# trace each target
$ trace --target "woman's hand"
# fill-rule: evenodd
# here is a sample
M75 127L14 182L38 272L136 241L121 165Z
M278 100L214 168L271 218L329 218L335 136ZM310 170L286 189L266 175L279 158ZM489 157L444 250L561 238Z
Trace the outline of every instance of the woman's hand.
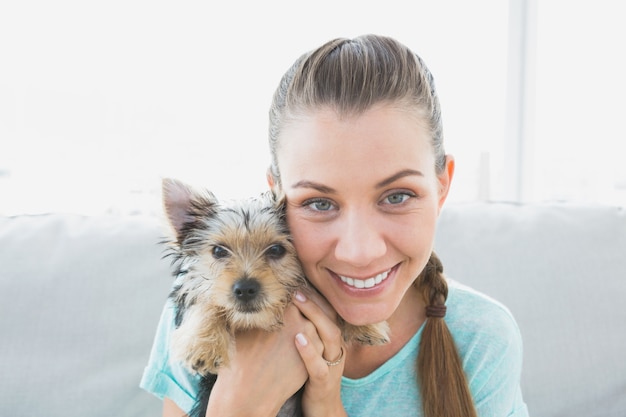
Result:
M219 376L211 394L207 412L207 416L276 416L281 406L304 385L308 377L307 370L294 344L297 334L302 333L309 335L316 333L312 323L304 317L294 305L289 305L285 310L283 327L274 333L260 330L249 330L236 335L236 351L231 356L230 365L219 370ZM317 351L323 350L319 340L310 344Z
M303 414L307 417L314 417L321 416L325 417L346 416L341 400L340 391L345 359L345 350L341 333L336 321L337 314L327 301L318 294L310 291L305 294L301 292L296 294L294 302L302 314L314 325L313 330L309 327L296 335L296 346L308 373L308 377L303 396Z
M276 416L282 405L305 384L302 402L303 412L306 417L328 416L346 416L340 397L341 378L344 367L344 357L337 365L329 366L327 362L335 361L346 352L338 325L335 310L318 294L310 291L305 294L297 293L293 303L285 309L284 326L278 331L269 333L261 330L251 330L239 333L236 338L236 351L231 356L231 365L220 370L219 376L211 394L206 416Z

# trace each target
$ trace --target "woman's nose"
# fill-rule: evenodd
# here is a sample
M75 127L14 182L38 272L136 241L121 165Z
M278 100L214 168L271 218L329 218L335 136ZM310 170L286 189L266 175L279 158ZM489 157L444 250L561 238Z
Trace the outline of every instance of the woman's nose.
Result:
M340 261L348 263L355 267L364 267L368 265L373 261L385 255L387 249L387 245L382 230L380 230L374 217L363 210L359 211L355 210L344 214L340 220L340 225L336 242L335 251L335 258Z

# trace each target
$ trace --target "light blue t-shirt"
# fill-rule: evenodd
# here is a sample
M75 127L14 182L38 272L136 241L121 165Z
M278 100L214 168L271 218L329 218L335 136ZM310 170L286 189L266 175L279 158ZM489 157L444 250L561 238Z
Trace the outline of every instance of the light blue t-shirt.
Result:
M519 384L522 365L522 342L518 327L509 311L498 302L465 286L449 280L448 306L445 320L457 345L479 417L528 417L528 410L523 400ZM348 416L360 417L369 416L422 416L421 400L416 372L416 362L423 325L399 352L371 374L363 378L353 379L343 377L341 391L342 401ZM161 316L149 362L144 372L140 386L160 398L167 397L174 401L181 409L188 411L193 407L199 377L189 374L182 365L169 362L169 339L174 327L174 307L168 300Z

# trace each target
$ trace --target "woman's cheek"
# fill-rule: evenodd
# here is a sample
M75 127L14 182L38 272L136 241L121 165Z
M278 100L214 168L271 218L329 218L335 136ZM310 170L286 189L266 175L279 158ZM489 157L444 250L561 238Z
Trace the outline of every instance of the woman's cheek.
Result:
M293 241L300 260L304 264L310 262L317 257L318 252L320 252L323 246L323 227L318 224L310 222L295 215L288 216L288 222Z

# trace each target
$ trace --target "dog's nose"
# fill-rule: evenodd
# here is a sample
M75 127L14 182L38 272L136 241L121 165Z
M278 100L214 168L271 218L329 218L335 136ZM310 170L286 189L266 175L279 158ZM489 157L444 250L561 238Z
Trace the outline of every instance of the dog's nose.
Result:
M256 297L259 292L260 288L260 283L255 279L247 278L243 278L236 281L232 288L233 293L237 299L241 301L246 302L250 301Z

